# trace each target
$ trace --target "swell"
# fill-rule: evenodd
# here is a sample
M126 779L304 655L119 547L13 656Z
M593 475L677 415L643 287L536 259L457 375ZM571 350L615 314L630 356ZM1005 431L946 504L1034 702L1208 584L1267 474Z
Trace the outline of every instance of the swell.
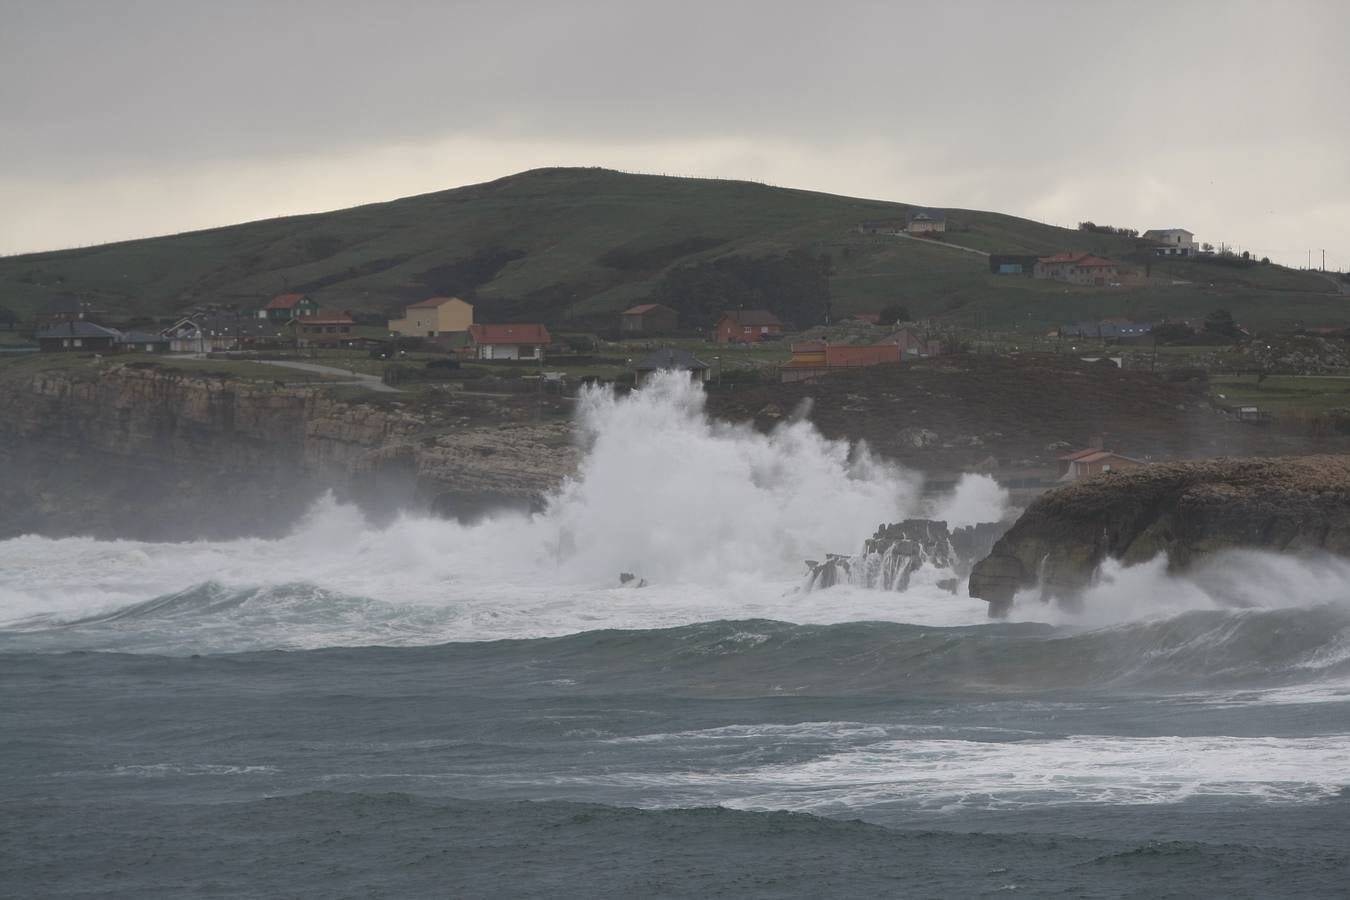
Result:
M0 860L0 878L19 895L62 897L104 895L113 883L119 896L170 896L204 883L220 894L312 898L343 896L610 897L777 897L868 896L990 896L1015 892L1032 896L1198 896L1212 893L1217 882L1228 897L1320 897L1340 895L1347 861L1345 850L1225 841L1123 839L1103 836L892 828L797 813L737 811L717 808L647 810L568 802L484 802L389 794L310 792L237 802L168 804L129 799L116 805L88 802L13 806L15 852Z
M598 629L558 637L446 643L421 650L512 673L526 660L531 684L551 682L750 695L861 693L954 689L997 693L1027 689L1257 687L1340 680L1350 675L1350 606L1329 604L1301 608L1191 611L1172 616L1093 629L1068 624L1006 623L937 628L886 621L815 625L758 619L717 621L662 629ZM276 637L299 632L329 638L328 658L377 652L343 645L422 643L439 630L450 631L461 611L453 606L410 609L301 584L238 591L208 584L71 622L30 621L0 632L0 648L11 652L91 649L166 654L246 652L261 649L302 649L313 646Z

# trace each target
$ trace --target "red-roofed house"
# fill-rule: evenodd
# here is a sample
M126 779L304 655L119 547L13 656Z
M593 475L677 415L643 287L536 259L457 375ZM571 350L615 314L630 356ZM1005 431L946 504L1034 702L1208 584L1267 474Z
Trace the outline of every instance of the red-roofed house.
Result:
M662 304L651 303L635 306L623 312L620 317L620 332L624 335L655 335L673 332L677 326L678 315L675 310Z
M264 307L258 311L258 318L265 319L270 322L282 324L296 318L317 315L319 311L319 305L306 294L296 293L284 293L275 297Z
M1063 253L1039 258L1034 268L1034 278L1047 279L1083 285L1105 286L1119 279L1119 264L1107 259L1084 253Z
M462 333L468 331L473 322L473 305L459 298L453 297L434 297L406 306L404 318L389 320L388 326L390 331L406 337L422 337L433 338L445 334Z
M476 358L484 360L543 360L545 348L551 341L551 336L543 324L529 323L525 324L474 324L469 329L473 354Z
M757 343L771 336L781 335L783 330L782 322L771 313L765 310L734 310L724 312L714 328L714 340L718 343Z
M1132 458L1097 447L1077 451L1059 457L1060 482L1068 482L1077 481L1107 472L1135 468L1147 465L1144 461Z

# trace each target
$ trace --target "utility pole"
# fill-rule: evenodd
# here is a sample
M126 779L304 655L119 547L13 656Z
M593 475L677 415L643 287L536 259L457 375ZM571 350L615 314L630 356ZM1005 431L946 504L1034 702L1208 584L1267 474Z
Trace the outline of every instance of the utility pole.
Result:
M1324 274L1326 271L1326 264L1325 253L1326 253L1325 249L1322 249L1322 263L1321 270Z

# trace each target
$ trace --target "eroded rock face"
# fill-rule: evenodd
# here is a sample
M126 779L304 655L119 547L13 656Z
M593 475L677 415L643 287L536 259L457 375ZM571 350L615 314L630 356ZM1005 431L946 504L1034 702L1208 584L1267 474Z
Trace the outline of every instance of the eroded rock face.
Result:
M11 376L0 381L0 461L9 477L0 480L0 537L25 532L166 539L283 533L321 492L330 488L374 511L418 504L443 515L471 519L497 503L526 510L575 468L577 456L569 420L559 415L540 416L531 399L382 399L378 402L344 402L324 390L212 377L159 368L91 362L89 366Z
M1211 553L1230 548L1255 548L1290 553L1325 552L1350 556L1350 456L1316 456L1299 458L1227 459L1160 464L1105 475L1046 493L1036 500L970 573L969 594L988 600L991 615L1005 615L1017 591L1040 584L1043 599L1070 603L1090 582L1102 560L1113 556L1130 565L1166 553L1171 569L1180 570Z

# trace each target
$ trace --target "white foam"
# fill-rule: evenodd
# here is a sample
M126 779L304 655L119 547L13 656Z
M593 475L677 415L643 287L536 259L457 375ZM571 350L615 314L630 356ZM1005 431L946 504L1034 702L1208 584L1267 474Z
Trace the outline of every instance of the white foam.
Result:
M578 783L635 789L655 805L713 801L732 808L832 813L890 803L930 809L972 808L993 809L1062 804L1169 804L1202 797L1240 798L1273 803L1308 802L1332 797L1350 784L1350 734L1333 734L1306 738L1259 738L1226 736L1129 738L1093 735L1018 741L982 741L939 739L886 740L845 748L802 762L720 771L606 773L600 776L555 778L558 784Z
M382 529L371 526L355 508L324 499L285 539L158 543L26 537L0 542L0 627L34 627L103 614L210 582L216 595L245 598L235 607L174 617L171 625L202 650L382 643L395 644L553 636L600 628L661 628L722 619L771 618L811 625L878 619L934 626L971 625L987 621L985 603L941 589L936 571L920 570L905 594L840 586L809 594L798 591L805 573L801 560L831 552L856 552L877 525L922 512L919 478L845 443L827 440L806 421L788 422L768 435L708 420L701 389L682 378L669 376L623 398L596 390L581 398L579 420L587 450L578 473L538 516L501 516L475 526L409 515ZM1108 565L1080 617L1034 602L1018 602L1013 618L1103 626L1231 603L1297 606L1350 597L1350 563L1301 561L1262 554L1236 554L1188 579L1171 578L1160 562L1130 568ZM995 515L1005 496L986 476L969 476L936 509L955 523ZM145 649L175 650L163 611L155 628L165 632ZM643 589L617 588L619 572L632 572L650 583Z

